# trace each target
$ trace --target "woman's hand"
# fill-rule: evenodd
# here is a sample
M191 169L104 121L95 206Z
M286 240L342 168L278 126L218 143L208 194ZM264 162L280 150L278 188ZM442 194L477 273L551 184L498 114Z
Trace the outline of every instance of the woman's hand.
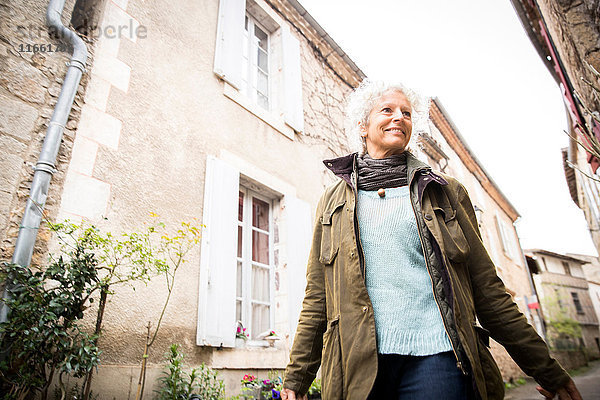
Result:
M575 385L574 381L571 379L567 384L557 390L554 394L544 389L540 386L535 388L548 400L553 400L557 394L559 400L582 400L581 395Z
M289 389L283 388L281 392L280 392L282 400L307 400L307 395L301 396L297 396L296 392L293 391Z

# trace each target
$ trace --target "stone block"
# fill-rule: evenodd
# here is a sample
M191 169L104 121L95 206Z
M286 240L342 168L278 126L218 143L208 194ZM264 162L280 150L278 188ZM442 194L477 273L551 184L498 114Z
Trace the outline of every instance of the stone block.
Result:
M100 220L107 213L108 203L110 195L110 186L108 183L74 172L69 171L66 177L61 200L61 204L59 214L70 213L94 221Z
M104 56L100 55L95 59L93 68L92 69L92 73L104 79L109 82L114 86L127 93L131 69L130 67L121 61L113 57Z
M23 100L39 104L43 104L45 100L46 88L49 84L48 78L39 70L28 63L23 61L18 61L11 58L0 58L0 70L3 72L0 76L0 84L6 87L9 91Z
M135 43L137 40L137 31L140 24L139 22L125 11L127 7L121 7L113 3L108 3L105 13L103 24L103 33L104 31L103 39L115 40L124 39L128 39ZM104 30L107 28L112 28L113 32Z
M90 82L87 88L85 96L85 103L90 105L96 108L101 111L106 111L106 108L110 91L111 85L109 82L96 75L92 75L93 78Z
M3 110L0 114L0 133L4 133L23 140L27 142L31 140L32 134L38 115L37 109L21 101L9 97L2 94L0 94L0 110Z
M88 176L92 176L98 148L98 144L95 142L83 136L77 136L74 143L71 155L71 160L69 166L69 171L77 172Z
M81 135L107 146L116 150L118 147L119 140L122 124L120 120L112 116L87 105L84 105L81 115L77 135Z
M122 9L122 10L126 10L127 8L128 0L112 0L112 3L116 5Z
M23 165L26 149L26 145L8 136L0 136L0 149L2 149L4 153L0 159L0 190L12 193L18 183L18 179Z
M7 218L10 212L11 203L13 195L11 192L3 191L5 190L0 190L0 217L1 217L6 220L5 223L7 222ZM1 219L0 222L0 228L3 232L5 225L1 223Z

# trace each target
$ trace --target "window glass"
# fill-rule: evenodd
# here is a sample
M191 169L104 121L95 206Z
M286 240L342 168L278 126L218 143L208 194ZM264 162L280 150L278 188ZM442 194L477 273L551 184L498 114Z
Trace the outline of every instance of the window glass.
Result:
M238 221L243 221L243 207L244 197L244 193L240 192L239 195L238 217Z
M266 73L267 72L268 64L268 55L266 51L261 49L258 49L257 56L257 64L260 70L261 70Z
M246 29L244 37L243 54L241 65L242 71L242 84L240 91L246 95L251 101L265 109L269 110L269 37L268 32L259 26L252 16L246 14Z
M270 311L269 307L261 304L254 304L252 308L252 326L253 328L251 336L252 339L256 339L259 334L269 331L270 327Z
M268 302L270 298L270 289L269 291L270 282L269 278L270 272L268 268L254 265L252 272L252 299L257 301L264 302Z
M272 295L271 290L271 282L273 277L270 252L272 251L271 219L271 204L253 191L245 188L240 188L238 216L238 242L237 253L238 259L236 283L236 315L248 330L251 339L258 339L258 335L270 329L270 319Z
M269 231L269 204L257 198L252 198L252 212L253 210L252 223L253 227L255 227L265 231Z
M256 25L255 26L255 30L254 34L257 41L258 48L264 50L266 53L267 49L267 43L268 35L260 28Z
M252 260L264 264L269 264L269 235L256 231L252 231Z
M578 314L584 314L584 311L578 296L578 293L574 292L571 293L571 294L576 310Z

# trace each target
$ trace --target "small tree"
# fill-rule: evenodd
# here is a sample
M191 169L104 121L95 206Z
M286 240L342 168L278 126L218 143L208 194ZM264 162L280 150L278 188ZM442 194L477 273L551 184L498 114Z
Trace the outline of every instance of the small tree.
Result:
M167 295L153 334L150 336L151 322L148 322L146 339L138 383L138 387L136 395L136 400L142 399L146 380L146 368L150 350L156 339L174 287L176 274L180 266L186 262L185 256L200 242L200 229L192 224L186 222L182 222L175 235L169 235L166 233L161 234L161 246L160 250L165 256L168 267L161 270L161 273L165 280L167 291ZM160 228L164 229L164 224L159 224ZM157 215L153 214L154 218Z

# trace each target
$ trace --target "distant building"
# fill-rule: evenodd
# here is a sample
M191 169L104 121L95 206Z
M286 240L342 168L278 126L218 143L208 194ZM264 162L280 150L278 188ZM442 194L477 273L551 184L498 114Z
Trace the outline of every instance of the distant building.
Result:
M598 319L600 322L600 261L598 257L586 255L567 253L567 255L588 262L582 265L583 271L589 286L589 294ZM596 338L597 345L600 347L599 339Z
M534 295L533 284L527 271L525 260L514 224L520 216L518 212L484 168L460 133L443 107L440 99L434 98L431 104L429 126L417 132L417 147L421 158L435 168L456 178L466 187L474 206L483 241L497 269L498 274L506 285L507 290L529 321L543 337L541 318L536 308L529 308L538 301ZM501 370L505 380L522 376L523 372L517 366L502 346L492 340L492 352Z
M564 255L541 249L531 249L525 251L543 312L547 341L554 350L565 350L584 349L587 354L594 358L600 357L600 339L599 320L590 295L589 286L582 267L587 262L579 257Z

